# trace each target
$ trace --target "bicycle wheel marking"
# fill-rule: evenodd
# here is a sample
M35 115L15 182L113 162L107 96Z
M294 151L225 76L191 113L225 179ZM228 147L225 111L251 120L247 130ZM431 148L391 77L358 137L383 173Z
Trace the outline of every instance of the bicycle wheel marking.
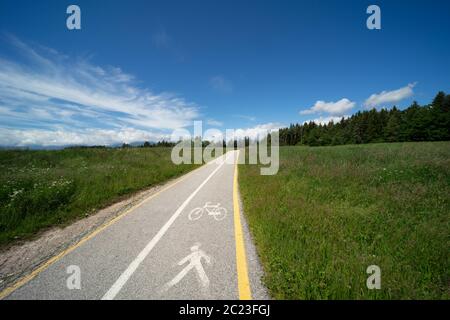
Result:
M212 202L207 202L203 207L199 207L195 208L189 213L188 218L189 220L194 221L199 219L205 214L209 216L212 216L216 221L220 221L226 218L227 214L227 212L226 208L220 206L220 203L214 204L210 203Z

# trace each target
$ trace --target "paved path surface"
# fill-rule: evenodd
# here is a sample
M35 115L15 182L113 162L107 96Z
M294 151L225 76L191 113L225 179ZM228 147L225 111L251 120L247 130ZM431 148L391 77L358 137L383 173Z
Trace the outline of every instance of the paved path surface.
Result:
M267 294L260 281L262 272L242 214L237 196L236 169L235 161L239 151L233 151L209 163L171 184L130 211L52 260L26 279L9 294L5 299L240 299L266 299Z

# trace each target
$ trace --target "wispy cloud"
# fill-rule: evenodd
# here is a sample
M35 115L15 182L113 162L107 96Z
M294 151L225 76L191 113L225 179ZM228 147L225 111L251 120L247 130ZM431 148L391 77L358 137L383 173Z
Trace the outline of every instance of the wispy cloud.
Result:
M301 116L302 115L317 114L326 113L330 115L336 116L340 116L344 114L350 110L355 106L355 102L353 102L346 98L344 98L338 101L334 102L317 101L310 109L300 111Z
M207 119L206 122L208 125L213 126L223 126L223 123L220 121L212 119Z
M172 58L178 62L184 62L185 58L179 45L169 33L162 27L158 28L152 35L152 42L155 47L160 50L168 54L168 56Z
M71 59L51 49L45 49L39 46L33 47L12 36L8 36L8 41L23 58L18 60L0 58L0 123L2 127L17 130L12 132L23 138L21 142L14 138L15 144L23 144L27 141L31 141L30 135L50 138L51 132L63 136L63 132L67 133L66 137L73 137L76 142L75 136L84 137L83 130L92 134L92 130L105 130L104 134L116 132L110 136L120 140L131 132L153 132L145 137L157 136L165 131L190 125L199 115L198 106L174 94L165 92L155 93L146 88L139 87L133 76L124 72L120 68L109 66L96 66L87 59ZM95 144L108 140L99 138L96 143L94 135L89 141ZM38 144L46 143L37 139ZM42 130L41 136L36 130ZM63 138L64 143L71 143ZM0 142L4 145L8 140ZM2 137L6 136L3 130ZM80 141L86 141L83 137Z
M377 94L372 94L364 103L365 107L371 108L381 106L385 106L385 104L391 104L396 103L413 95L414 94L413 89L417 83L411 83L406 86L396 90L388 91L383 91Z
M240 114L237 114L233 115L233 117L240 118L245 120L252 121L252 122L256 121L256 117L252 116L244 115Z
M141 130L131 128L123 128L116 130L92 128L81 130L76 130L58 129L54 130L38 129L8 129L0 128L0 145L16 146L20 147L25 146L34 146L53 147L69 145L112 145L120 143L130 143L140 141L157 141L165 139L169 140L171 135Z
M153 43L157 48L162 49L166 49L172 46L172 39L164 29L161 29L157 31L152 35L152 39Z
M222 93L231 93L233 90L233 85L231 81L227 80L224 76L220 75L217 75L210 78L210 84L213 89Z

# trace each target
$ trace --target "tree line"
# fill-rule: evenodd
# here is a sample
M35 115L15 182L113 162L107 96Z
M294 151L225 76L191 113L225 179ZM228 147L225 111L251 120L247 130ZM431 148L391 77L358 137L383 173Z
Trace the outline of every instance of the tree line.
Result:
M450 96L441 91L435 97L431 104L421 106L415 101L406 109L400 110L395 106L389 109L360 111L348 118L343 118L337 123L331 121L326 124L317 124L311 121L303 124L292 124L287 128L283 128L279 130L280 145L299 145L318 146L388 142L421 141L439 141L450 140Z

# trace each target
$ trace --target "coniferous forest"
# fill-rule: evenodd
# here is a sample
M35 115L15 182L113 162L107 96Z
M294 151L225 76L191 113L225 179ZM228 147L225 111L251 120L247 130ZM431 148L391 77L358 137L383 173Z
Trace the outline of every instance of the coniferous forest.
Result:
M430 104L421 106L416 102L404 110L400 110L396 107L389 109L360 111L348 118L343 118L338 123L318 124L312 122L301 124L292 124L287 128L279 129L280 145L302 145L317 146L370 143L387 142L422 141L437 141L450 140L450 95L440 91Z

